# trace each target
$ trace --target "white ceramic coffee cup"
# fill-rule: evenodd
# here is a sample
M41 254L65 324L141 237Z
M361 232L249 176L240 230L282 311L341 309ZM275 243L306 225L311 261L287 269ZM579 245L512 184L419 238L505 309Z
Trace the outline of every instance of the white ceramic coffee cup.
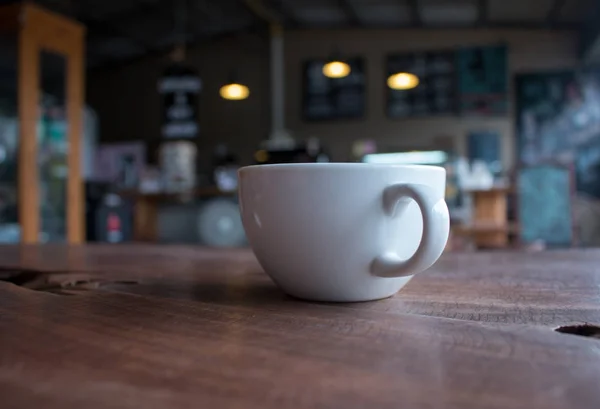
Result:
M430 166L380 165L356 163L310 163L249 166L239 169L239 192L242 221L250 244L258 260L268 275L288 294L303 299L344 302L373 300L392 296L406 284L413 275L429 268L441 255L447 242L449 231L449 212L444 200L445 186L445 168Z

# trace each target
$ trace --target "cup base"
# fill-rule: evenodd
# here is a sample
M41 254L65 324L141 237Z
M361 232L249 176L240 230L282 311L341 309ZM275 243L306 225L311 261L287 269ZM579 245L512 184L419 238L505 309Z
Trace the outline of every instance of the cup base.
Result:
M317 302L340 303L345 303L366 302L380 300L392 297L397 293L411 280L413 276L388 279L377 278L379 285L369 286L360 285L356 286L350 286L338 285L333 287L329 286L302 285L296 281L295 285L276 279L273 274L267 273L275 284L287 295L298 300Z
M286 296L287 295L299 301L317 302L324 303L356 303L371 302L385 299L393 297L397 293L376 298L339 299L332 299L328 297L324 298L316 297L300 297L286 292Z
M389 293L373 295L374 294L354 295L346 295L338 294L334 295L312 294L303 294L293 291L289 291L285 289L282 289L286 295L298 300L305 301L331 303L354 303L367 302L381 300L391 297L398 293L398 289Z

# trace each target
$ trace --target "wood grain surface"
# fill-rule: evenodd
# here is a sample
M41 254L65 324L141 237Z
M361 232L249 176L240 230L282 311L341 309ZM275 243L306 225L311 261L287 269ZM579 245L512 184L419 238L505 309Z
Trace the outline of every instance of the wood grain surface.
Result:
M600 340L555 332L555 326L582 323L600 324L600 250L576 250L535 253L500 253L446 254L431 270L415 277L399 294L387 300L352 304L307 303L283 295L262 271L249 250L227 251L173 246L28 246L0 248L0 408L196 408L200 407L269 408L600 408Z

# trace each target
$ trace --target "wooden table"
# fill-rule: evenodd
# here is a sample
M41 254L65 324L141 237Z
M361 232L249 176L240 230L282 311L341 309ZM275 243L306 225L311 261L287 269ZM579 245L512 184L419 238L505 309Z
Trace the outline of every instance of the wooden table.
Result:
M270 408L545 408L600 408L600 340L554 332L555 326L600 322L600 250L576 250L541 253L501 253L447 254L430 271L416 277L401 293L384 301L350 304L305 303L285 296L268 280L249 251L214 251L191 247L147 246L49 247L0 247L0 364L0 394L4 408Z

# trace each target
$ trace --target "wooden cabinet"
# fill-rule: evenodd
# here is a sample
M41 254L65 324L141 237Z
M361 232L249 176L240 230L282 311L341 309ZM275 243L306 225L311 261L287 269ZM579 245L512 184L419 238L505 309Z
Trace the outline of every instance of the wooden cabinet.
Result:
M64 228L66 239L69 243L81 243L84 239L84 206L80 159L84 90L84 52L85 28L79 23L29 3L18 3L0 7L0 35L14 39L18 57L15 63L18 80L17 96L19 137L18 144L18 209L22 243L36 243L40 238L42 213L41 208L45 199L40 187L43 170L40 166L39 118L41 95L41 57L43 53L59 54L65 60L64 79L64 106L66 129L66 135L62 144L66 147L62 153L65 171L63 178L63 185L59 190L63 195Z
M510 190L506 188L494 188L483 190L471 190L466 193L471 195L472 205L472 215L470 223L453 226L452 233L456 235L467 236L472 240L474 245L478 248L503 248L509 246L509 234L515 230L515 226L511 225L508 221L508 197Z

